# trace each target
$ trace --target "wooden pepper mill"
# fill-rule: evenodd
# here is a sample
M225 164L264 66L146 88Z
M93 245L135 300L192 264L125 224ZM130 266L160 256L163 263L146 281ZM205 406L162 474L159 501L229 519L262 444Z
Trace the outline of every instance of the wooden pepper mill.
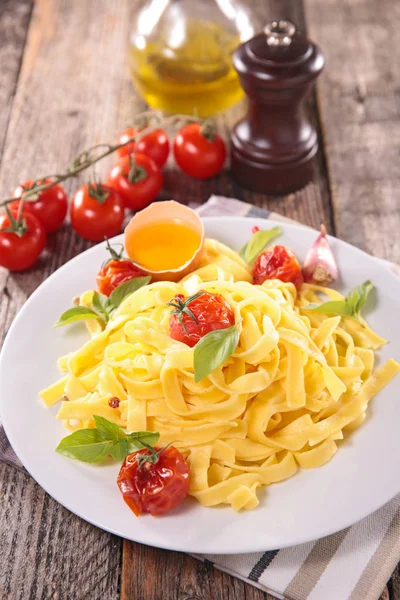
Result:
M274 21L266 27L263 32L237 48L233 55L233 64L240 78L241 84L249 100L249 110L245 118L236 124L231 135L231 165L233 178L243 187L258 192L277 194L287 193L303 187L313 178L313 160L318 148L317 133L304 112L304 96L324 66L324 57L319 47L297 31L294 25L287 21Z

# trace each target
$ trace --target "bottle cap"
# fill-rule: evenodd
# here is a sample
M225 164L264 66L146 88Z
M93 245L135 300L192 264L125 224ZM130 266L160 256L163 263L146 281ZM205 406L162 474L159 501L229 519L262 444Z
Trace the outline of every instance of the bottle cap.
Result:
M273 21L264 28L263 32L237 48L233 55L233 63L240 76L250 75L254 79L271 83L278 81L280 86L292 86L294 82L311 79L320 72L323 66L323 55L307 37L289 21Z

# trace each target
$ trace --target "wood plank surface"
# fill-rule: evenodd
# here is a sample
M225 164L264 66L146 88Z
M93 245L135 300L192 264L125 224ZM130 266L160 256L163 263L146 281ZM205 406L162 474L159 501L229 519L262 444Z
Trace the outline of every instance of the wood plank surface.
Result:
M121 92L124 82L121 75L125 59L131 8L129 0L111 5L106 1L70 2L41 0L35 4L6 138L3 159L0 168L1 194L6 196L16 183L30 176L37 176L63 168L76 152L88 145L113 139L119 128L119 111ZM1 502L0 541L0 558L2 566L1 598L24 600L55 599L118 599L122 544L121 540L80 520L51 499L29 476L3 464L0 469ZM47 252L36 266L26 273L8 275L4 270L0 273L1 297L0 320L2 337L27 296L56 268L89 245L78 239L67 225L49 239ZM71 182L67 187L70 192L78 183Z
M4 146L3 158L0 164L0 195L6 195L21 179L61 170L77 151L95 143L112 140L145 106L132 90L126 63L126 52L135 1L127 0L111 3L106 0L36 0L21 67L20 58L30 13L28 0L4 0L0 5L0 16L14 14L11 26L0 22L0 32L9 31L7 69L0 69L0 150ZM0 559L1 563L0 597L22 600L56 599L149 600L267 600L270 596L186 555L155 549L125 541L122 554L122 541L80 520L51 499L28 475L6 465L1 465ZM170 168L166 174L162 198L174 197L184 203L191 201L203 202L213 193L234 196L317 227L322 220L334 232L325 156L322 149L317 158L317 179L302 191L280 198L254 194L237 187L226 172L209 182L196 182ZM26 273L10 275L0 269L0 342L28 295L55 269L88 246L65 225L61 231L50 237L46 253L37 265ZM260 27L274 18L288 18L304 30L305 22L301 0L250 0ZM217 120L225 134L246 108L244 101ZM318 120L314 99L310 98L309 111L318 127ZM306 0L321 13L323 4L333 5L326 1ZM380 112L379 98L375 97L367 110ZM395 116L398 105L388 97L386 104ZM67 183L67 192L72 192L82 179ZM343 231L344 219L337 208L338 221ZM330 49L337 41L328 36L326 44ZM363 226L366 235L371 235L371 227ZM5 56L3 44L0 49L0 59ZM315 15L311 20L314 28L317 21Z
M325 54L327 66L318 83L317 96L330 181L336 232L339 237L377 256L400 263L400 245L397 238L400 225L400 212L399 208L400 186L399 152L400 146L400 69L398 60L400 43L400 5L390 0L380 0L378 12L375 0L342 0L339 7L335 0L305 0L308 27L312 36L321 46ZM380 600L398 600L400 596L400 570L399 565Z
M310 32L325 52L327 65L318 85L318 97L331 184L337 235L372 254L400 263L400 245L397 238L400 225L400 212L399 208L400 186L399 152L400 146L400 65L399 58L400 36L400 4L391 0L382 0L377 4L375 0L341 0L340 4L335 0L305 0Z
M1 157L16 87L20 69L32 7L32 0L1 0L0 5L0 116L0 159Z

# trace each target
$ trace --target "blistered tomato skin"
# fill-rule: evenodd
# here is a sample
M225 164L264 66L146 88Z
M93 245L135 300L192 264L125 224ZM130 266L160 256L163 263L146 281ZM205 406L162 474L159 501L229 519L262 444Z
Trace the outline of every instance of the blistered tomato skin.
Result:
M185 327L183 327L177 315L171 313L170 322L170 334L171 338L184 343L191 347L195 346L200 339L210 332L216 330L225 329L235 324L235 320L234 313L221 294L212 294L208 292L203 292L200 296L187 304L187 307L195 318L196 321L189 315L185 312L181 314L181 319ZM178 295L174 298L185 301L184 295Z
M253 269L253 283L260 286L264 281L272 279L278 279L284 282L292 282L298 289L304 282L303 274L295 253L290 249L284 246L277 245L266 250L259 255L256 260Z
M145 449L135 452L127 456L121 468L117 479L117 483L125 501L137 517L144 513L149 513L155 516L164 514L172 510L186 498L189 488L189 469L186 461L182 454L173 446L169 446L160 452L160 447L154 450L160 453L156 463L145 462L140 468L138 457L144 455L150 455L149 450Z
M145 273L131 261L121 259L123 260L110 260L101 268L97 275L96 280L99 292L107 296L109 296L116 287L132 279L139 277L143 277Z

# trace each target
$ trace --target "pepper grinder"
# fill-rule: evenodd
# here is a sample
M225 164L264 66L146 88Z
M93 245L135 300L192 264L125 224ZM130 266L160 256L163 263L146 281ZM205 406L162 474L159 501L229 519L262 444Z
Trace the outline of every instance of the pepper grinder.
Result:
M249 107L247 116L236 124L231 135L231 165L233 178L243 187L256 192L282 194L294 191L306 185L313 177L314 169L313 160L318 148L317 134L304 109L304 99L311 85L323 69L324 57L319 47L304 36L288 21L272 21L263 32L237 48L233 55L233 63L249 101Z

